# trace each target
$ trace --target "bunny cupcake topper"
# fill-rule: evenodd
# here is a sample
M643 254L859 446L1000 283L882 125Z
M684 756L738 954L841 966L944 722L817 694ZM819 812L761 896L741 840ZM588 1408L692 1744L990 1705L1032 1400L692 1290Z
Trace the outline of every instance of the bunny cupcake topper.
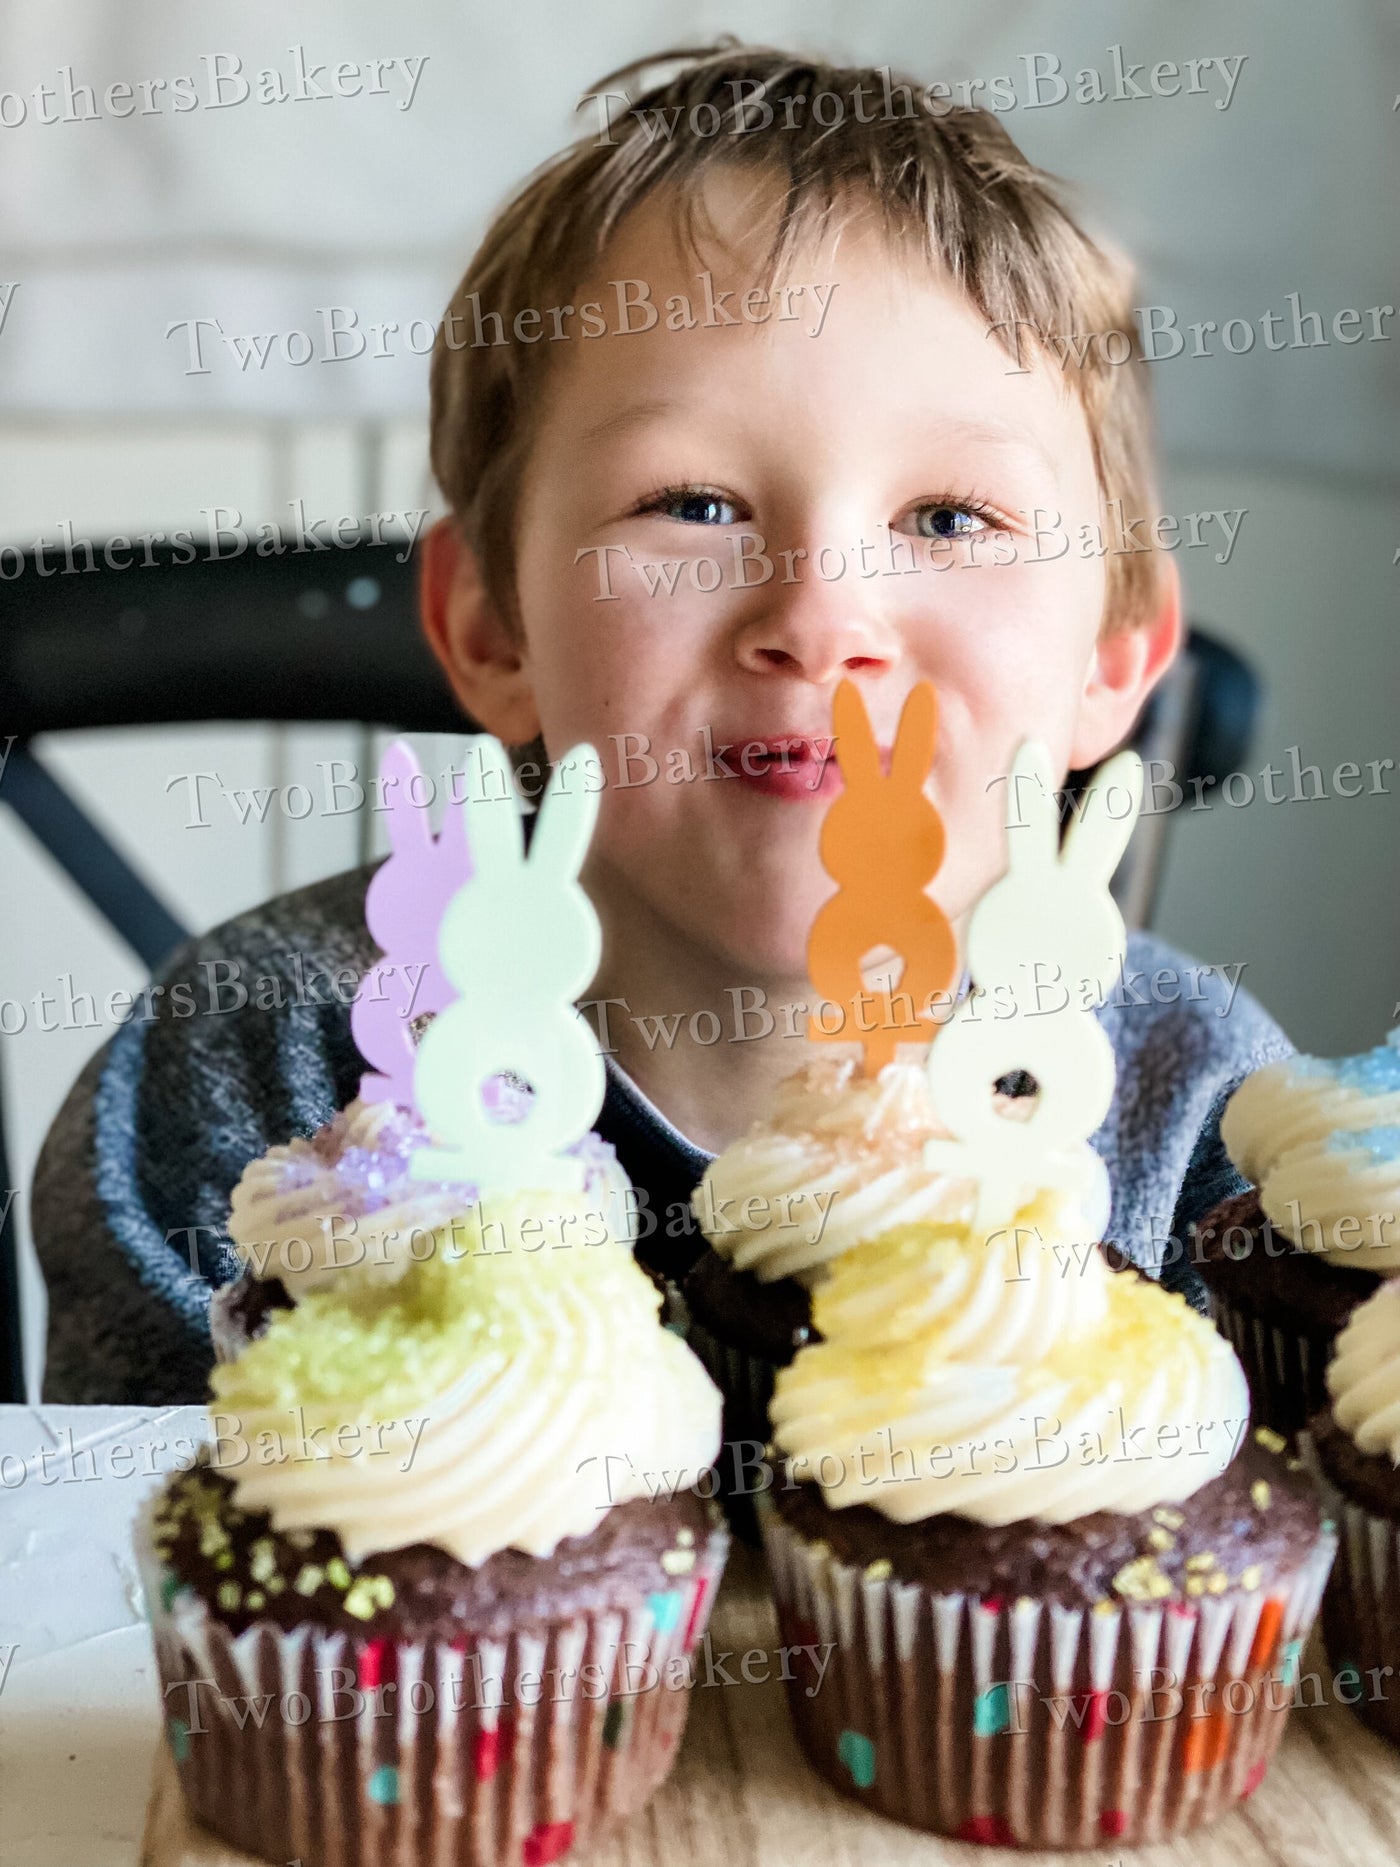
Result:
M437 958L437 929L450 898L473 873L471 854L462 825L463 801L449 800L440 835L433 837L426 812L414 799L415 781L424 777L417 759L407 742L397 739L385 750L380 767L392 852L370 881L365 898L366 926L386 957L367 972L351 1009L351 1030L358 1049L381 1073L365 1072L359 1091L364 1101L391 1101L404 1108L412 1108L415 1049L411 1017L441 1011L454 994Z
M1108 886L1134 825L1141 802L1143 766L1135 752L1121 752L1093 773L1084 803L1061 848L1050 758L1044 747L1028 740L1017 754L1009 780L1008 869L972 909L967 940L969 970L983 992L997 991L999 1010L993 1021L977 996L966 997L931 1048L927 1066L931 1095L956 1139L929 1141L924 1155L926 1165L979 1180L978 1225L1001 1225L1012 1217L1025 1192L1054 1183L1079 1190L1099 1231L1108 1218L1108 1174L1087 1142L1108 1113L1114 1085L1113 1047L1093 1014L1093 1003L1111 988L1125 956L1125 926ZM1017 1120L996 1113L992 1085L1014 1069L1032 1074L1039 1092L1029 1119ZM1009 993L1014 1016L1001 1013Z
M937 705L933 686L922 682L906 697L886 777L861 692L851 681L843 679L834 694L835 751L845 787L826 812L820 835L820 857L839 889L815 916L807 949L809 975L818 992L844 1015L835 1030L828 1030L815 1015L807 1021L810 1039L861 1042L866 1072L872 1075L893 1058L898 1041L928 1036L927 1014L917 1008L948 988L957 967L956 939L947 918L924 891L942 862L945 841L942 820L924 790L936 743ZM867 992L861 973L862 957L881 944L895 948L905 961L897 992ZM874 1024L860 1017L860 999L874 1000ZM909 1008L903 1017L896 1016L896 997Z
M430 1024L419 1046L414 1077L416 1102L432 1135L446 1145L418 1150L410 1170L420 1179L489 1181L497 1187L582 1189L584 1163L564 1153L589 1130L602 1103L606 1075L595 1037L573 1001L592 979L601 955L601 930L595 911L577 879L596 820L597 793L555 788L544 797L527 856L505 748L496 739L484 735L476 740L483 794L467 801L466 820L476 874L451 897L439 927L438 949L443 971L459 993ZM486 1105L487 1086L507 1073L524 1080L532 1092L520 1120L492 1121ZM560 763L563 770L598 761L592 746L579 745Z
M362 1078L361 1095L417 1108L433 1140L412 1158L412 1176L429 1181L488 1181L497 1188L580 1190L584 1163L566 1152L588 1132L602 1103L606 1072L593 1033L572 1002L592 979L602 948L597 914L577 880L596 817L597 793L553 788L542 802L528 856L506 750L486 734L470 745L479 780L474 793L452 799L436 840L411 793L421 767L404 741L390 745L380 766L390 804L391 856L372 879L366 897L366 920L386 958L366 974L352 1012L352 1030L359 1048L383 1073ZM529 1086L517 1120L493 1119L491 1092L506 1077ZM598 761L592 747L579 745L560 766L570 770ZM415 1050L409 1008L434 1014Z

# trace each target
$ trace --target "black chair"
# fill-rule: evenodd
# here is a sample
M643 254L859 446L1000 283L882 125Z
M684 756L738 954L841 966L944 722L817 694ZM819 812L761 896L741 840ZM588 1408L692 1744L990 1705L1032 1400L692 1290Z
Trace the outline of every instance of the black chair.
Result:
M43 733L168 723L354 721L411 731L459 733L469 728L418 632L415 565L396 562L398 546L376 545L367 532L343 551L177 562L171 547L155 548L153 566L109 571L95 546L95 569L41 574L32 554L5 586L0 648L0 748L10 741L0 796L148 968L154 970L187 933L176 917L34 754L29 741ZM1256 677L1232 650L1193 629L1187 651L1146 708L1132 741L1146 758L1170 760L1180 782L1237 769L1246 754L1258 700ZM1161 862L1166 813L1144 818L1114 885L1130 927L1150 919ZM24 1398L17 1258L8 1212L0 1224L0 1401ZM3 1087L0 1082L0 1188L11 1184L4 1148Z

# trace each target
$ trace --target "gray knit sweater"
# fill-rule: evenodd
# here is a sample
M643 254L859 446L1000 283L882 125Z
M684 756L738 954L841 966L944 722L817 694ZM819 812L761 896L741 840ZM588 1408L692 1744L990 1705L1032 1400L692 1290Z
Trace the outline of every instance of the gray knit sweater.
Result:
M312 1132L355 1095L363 1065L350 1036L348 1002L360 973L378 957L362 916L370 867L329 879L240 916L177 950L159 975L159 984L81 1073L49 1133L37 1168L32 1203L33 1234L50 1295L45 1399L57 1402L159 1404L203 1401L212 1360L208 1297L239 1268L223 1228L231 1190L247 1164L275 1143ZM1185 1243L1189 1223L1242 1186L1219 1141L1218 1120L1225 1099L1245 1074L1291 1049L1280 1031L1234 977L1192 963L1150 936L1133 935L1122 985L1098 1014L1117 1055L1113 1108L1093 1142L1109 1167L1114 1193L1109 1237L1127 1257L1200 1301ZM682 1211L710 1156L682 1137L611 1062L599 1129L649 1203L656 1230L646 1249L679 1274L704 1241L665 1223L668 1209Z

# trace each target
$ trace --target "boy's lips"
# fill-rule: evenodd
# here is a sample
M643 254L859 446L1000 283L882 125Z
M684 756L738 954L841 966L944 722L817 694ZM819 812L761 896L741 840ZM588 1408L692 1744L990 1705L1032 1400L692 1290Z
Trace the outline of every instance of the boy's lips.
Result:
M817 800L828 802L843 786L831 736L778 735L737 738L727 761L748 789L780 800L797 802Z

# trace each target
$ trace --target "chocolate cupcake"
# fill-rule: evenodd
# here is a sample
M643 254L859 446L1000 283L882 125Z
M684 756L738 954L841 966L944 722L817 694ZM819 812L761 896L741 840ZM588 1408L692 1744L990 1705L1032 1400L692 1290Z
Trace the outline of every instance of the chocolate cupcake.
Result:
M1377 1272L1305 1252L1273 1225L1261 1206L1258 1191L1253 1189L1219 1204L1197 1225L1192 1250L1207 1288L1210 1313L1247 1370L1256 1421L1283 1435L1292 1436L1326 1401L1324 1372L1334 1341L1354 1310L1384 1281Z
M1221 1122L1222 1138L1237 1167L1256 1189L1218 1205L1196 1228L1192 1251L1207 1287L1212 1316L1238 1352L1250 1382L1257 1420L1289 1436L1328 1401L1324 1373L1334 1340L1358 1304L1368 1299L1384 1278L1400 1272L1400 1030L1371 1052L1335 1061L1295 1056L1251 1074L1231 1098Z
M658 1323L658 1295L621 1242L562 1250L458 1250L447 1230L393 1282L348 1276L302 1294L211 1379L212 1448L196 1467L175 1476L144 1514L138 1542L172 1752L193 1817L229 1843L273 1861L344 1867L369 1859L495 1865L550 1862L642 1804L668 1771L687 1711L688 1651L703 1631L728 1544L717 1514L691 1488L718 1448L720 1398L689 1350ZM547 1218L544 1194L502 1200L501 1224L514 1237Z
M1342 1529L1338 1560L1323 1601L1322 1622L1328 1653L1336 1671L1338 1693L1372 1729L1400 1747L1400 1282L1389 1280L1357 1309L1338 1339L1326 1375L1331 1405L1311 1418L1300 1447Z
M1148 1279L1115 1274L1085 1230L1090 1215L1073 1195L1039 1193L1008 1228L988 1235L969 1225L909 1225L849 1250L812 1295L820 1342L803 1348L774 1384L772 1437L786 1461L758 1507L785 1640L828 1654L823 1677L800 1676L787 1687L794 1724L809 1762L830 1784L881 1814L942 1835L1009 1846L1063 1848L1171 1839L1213 1818L1258 1786L1283 1729L1302 1645L1316 1612L1336 1544L1307 1475L1274 1435L1249 1436L1246 1380L1230 1347L1183 1300Z
M822 1057L781 1085L771 1114L710 1163L692 1202L709 1247L684 1282L688 1340L725 1396L724 1451L717 1470L732 1523L745 1535L755 1534L751 1512L757 1456L768 1438L767 1410L775 1376L812 1337L810 1293L835 1259L854 1244L904 1222L955 1218L971 1209L973 1184L923 1167L924 1141L947 1134L933 1112L923 1063L889 1063L874 1077L861 1076L854 1057Z

